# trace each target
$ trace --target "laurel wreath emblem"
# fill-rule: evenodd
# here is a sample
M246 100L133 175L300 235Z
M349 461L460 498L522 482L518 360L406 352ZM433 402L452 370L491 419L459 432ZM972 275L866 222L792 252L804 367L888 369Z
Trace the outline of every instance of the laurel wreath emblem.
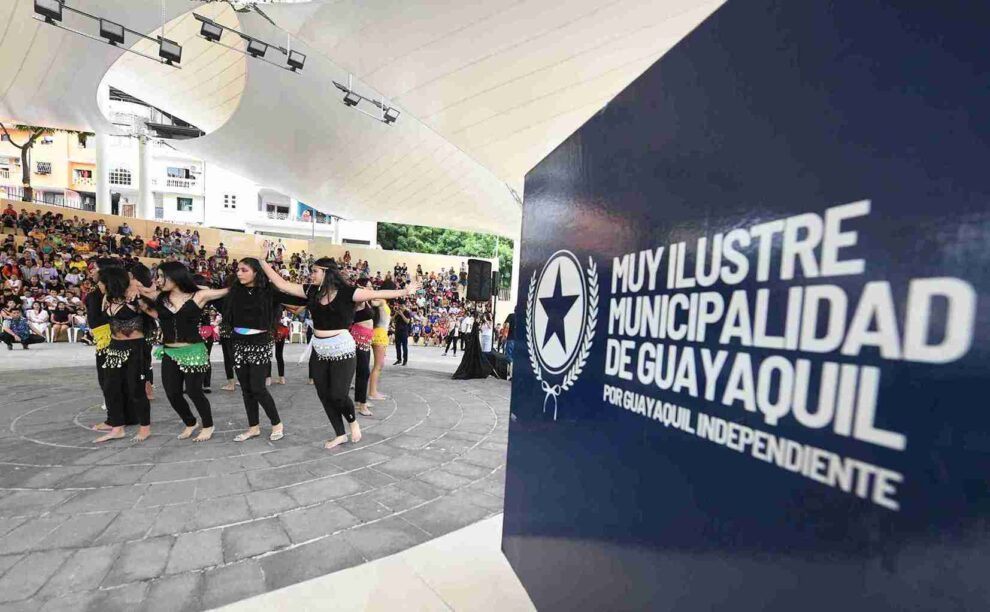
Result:
M597 325L599 293L597 266L590 256L586 273L588 286L588 305L583 340L576 359L564 374L560 384L552 384L544 379L536 358L535 345L535 326L533 322L535 308L536 286L539 271L534 271L529 288L527 302L527 346L533 372L542 389L546 393L543 408L545 414L549 398L554 398L553 419L557 420L557 399L560 394L573 386L584 369L591 351Z

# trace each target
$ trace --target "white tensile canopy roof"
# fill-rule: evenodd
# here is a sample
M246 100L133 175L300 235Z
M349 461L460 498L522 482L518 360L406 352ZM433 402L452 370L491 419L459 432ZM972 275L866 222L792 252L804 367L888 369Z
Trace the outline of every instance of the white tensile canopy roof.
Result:
M110 133L120 132L101 112L99 97L110 85L202 128L207 136L170 143L178 149L296 197L321 210L347 218L390 221L518 236L521 211L512 191L521 195L524 174L717 8L723 0L560 0L515 0L408 2L381 0L320 0L296 2L255 3L277 26L253 11L235 12L247 3L135 0L67 0L68 5L153 36L161 33L164 7L166 37L184 45L180 71L34 20L33 0L7 0L0 4L0 117L33 124ZM304 71L294 74L200 39L194 12L275 45L291 47L308 55ZM389 127L344 106L331 81L346 83L351 74L355 91L369 98L384 98L403 114ZM81 30L86 23L66 12L64 24ZM133 47L157 55L157 45L144 40Z

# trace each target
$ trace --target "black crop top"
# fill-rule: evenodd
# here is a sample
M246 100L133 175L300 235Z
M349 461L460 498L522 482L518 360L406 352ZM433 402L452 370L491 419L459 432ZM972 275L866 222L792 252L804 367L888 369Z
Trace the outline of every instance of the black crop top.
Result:
M374 320L374 311L370 304L366 302L365 307L359 310L355 311L354 316L354 323L360 323L366 321L370 321Z
M262 303L252 295L254 289L250 289L246 299L238 299L229 294L224 300L233 300L232 307L233 314L229 323L230 328L239 327L262 330L269 330L273 325L276 317L279 313L278 304L297 305L306 305L306 299L293 296L278 291L272 290L272 302L270 310L272 320L264 321Z
M333 300L328 305L320 304L316 299L316 293L320 288L313 285L307 285L306 295L310 302L317 305L309 307L314 329L321 330L335 330L348 329L354 321L355 317L353 297L357 287L349 285L343 285L339 287Z
M144 314L137 310L137 306L133 304L127 304L125 305L108 305L108 310L104 311L109 319L109 323L112 334L129 335L135 332L143 332L145 327Z
M198 331L202 310L196 303L194 299L190 298L175 313L168 308L167 293L161 292L158 297L155 304L160 324L164 344L181 343L197 343L203 341Z

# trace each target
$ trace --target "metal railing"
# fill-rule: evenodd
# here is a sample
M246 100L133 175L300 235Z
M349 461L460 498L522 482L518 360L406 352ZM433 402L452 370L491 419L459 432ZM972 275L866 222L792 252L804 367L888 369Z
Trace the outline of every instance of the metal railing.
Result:
M95 179L91 177L76 177L73 179L73 183L78 186L85 187L95 187L96 183Z
M67 200L63 194L39 191L36 188L33 193L33 202L47 205L80 210L95 211L95 203L88 205L84 203L82 199L73 199ZM22 201L24 192L23 187L15 186L0 186L0 194L9 200Z
M502 287L498 289L498 300L503 301L507 301L511 299L511 288L506 287Z
M166 187L170 187L179 188L189 189L194 188L196 184L194 180L183 179L173 178L166 178Z
M6 169L0 169L0 179L9 179L10 177L10 170L5 168Z

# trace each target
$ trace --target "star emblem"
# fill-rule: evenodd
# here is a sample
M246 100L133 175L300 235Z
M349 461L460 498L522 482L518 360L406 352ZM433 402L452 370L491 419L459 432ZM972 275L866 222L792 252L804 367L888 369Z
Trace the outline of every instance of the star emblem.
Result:
M543 349L556 336L565 352L567 348L564 320L578 299L578 295L563 296L561 277L561 271L558 265L553 294L549 297L538 299L547 316L546 330L542 344Z

